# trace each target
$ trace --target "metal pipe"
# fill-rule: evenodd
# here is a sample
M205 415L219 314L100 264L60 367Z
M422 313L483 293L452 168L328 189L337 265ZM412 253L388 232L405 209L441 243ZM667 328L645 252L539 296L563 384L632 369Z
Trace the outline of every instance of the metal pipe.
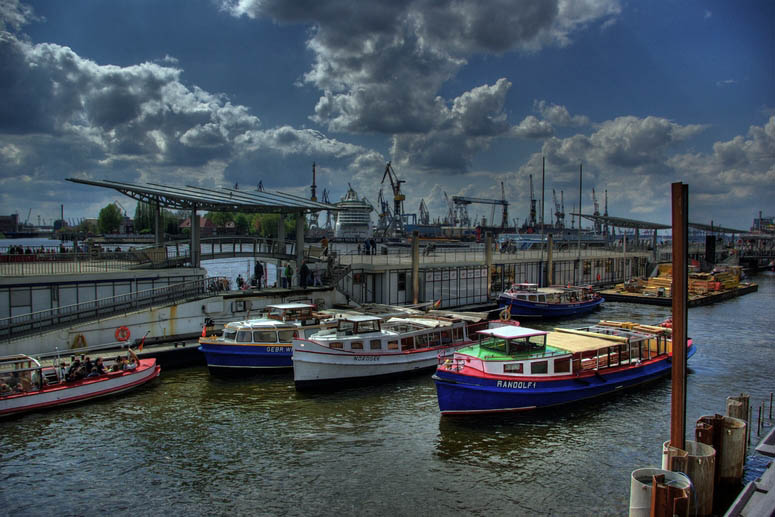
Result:
M582 163L579 166L579 193L578 230L578 250L577 277L574 282L575 285L579 285L581 280L581 228L582 200Z
M687 336L688 262L687 250L688 246L688 185L678 182L672 184L672 248L673 252L672 271L672 316L673 322L672 345L672 385L671 418L671 446L681 449L685 449Z

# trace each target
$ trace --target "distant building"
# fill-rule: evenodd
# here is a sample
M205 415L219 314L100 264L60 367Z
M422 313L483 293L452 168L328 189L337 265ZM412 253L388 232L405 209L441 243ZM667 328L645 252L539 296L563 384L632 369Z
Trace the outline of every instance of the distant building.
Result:
M5 216L0 216L0 233L10 233L19 231L18 214L13 214Z
M215 235L216 231L216 227L215 224L205 217L200 217L200 236L202 237ZM191 218L187 218L178 226L182 231L191 229Z

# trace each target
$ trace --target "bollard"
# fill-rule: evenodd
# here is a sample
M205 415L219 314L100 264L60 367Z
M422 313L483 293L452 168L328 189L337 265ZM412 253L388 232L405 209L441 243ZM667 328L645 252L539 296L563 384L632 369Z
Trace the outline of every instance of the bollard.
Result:
M688 515L688 505L692 484L688 477L680 473L654 468L642 468L633 471L631 475L631 484L629 517L648 517L652 515L673 515L672 507L670 513L659 513L656 506L652 508L655 497L659 506L676 501L686 501L685 512L679 512L679 515Z
M716 466L716 452L714 448L707 444L696 441L686 440L685 444L686 450L678 449L671 446L669 440L663 443L662 469L685 474L690 480L692 484L691 509L691 515L702 516L708 516L713 515L713 502Z
M695 435L698 441L711 445L716 449L716 485L714 491L715 503L718 507L729 494L737 493L741 486L746 449L746 432L747 424L744 420L726 416L717 415L713 416L703 416L698 419Z

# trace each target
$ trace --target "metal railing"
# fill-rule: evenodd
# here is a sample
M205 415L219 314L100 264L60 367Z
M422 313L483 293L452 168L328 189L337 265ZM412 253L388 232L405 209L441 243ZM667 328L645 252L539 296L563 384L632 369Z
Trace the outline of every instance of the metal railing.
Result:
M136 267L148 259L139 251L102 251L82 252L14 254L10 253L4 253L0 248L0 273L4 276L22 276L104 272L121 271Z
M206 294L212 293L218 290L217 284L211 277L198 280L173 284L164 287L140 291L69 305L39 311L0 319L0 340L7 340L29 334L40 332L112 315L128 312L155 305L199 298Z

